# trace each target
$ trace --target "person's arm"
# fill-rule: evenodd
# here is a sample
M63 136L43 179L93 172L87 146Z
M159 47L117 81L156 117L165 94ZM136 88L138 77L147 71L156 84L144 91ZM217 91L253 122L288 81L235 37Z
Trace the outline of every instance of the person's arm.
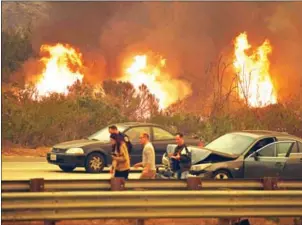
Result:
M117 161L116 160L112 160L112 165L110 169L110 174L114 174L115 172L116 167L117 163Z
M133 166L134 168L143 167L143 162L138 162L140 163L137 163Z
M126 148L125 144L122 144L120 148L120 152L121 152L119 156L112 156L112 158L118 162L125 162L126 160L126 156L127 146Z

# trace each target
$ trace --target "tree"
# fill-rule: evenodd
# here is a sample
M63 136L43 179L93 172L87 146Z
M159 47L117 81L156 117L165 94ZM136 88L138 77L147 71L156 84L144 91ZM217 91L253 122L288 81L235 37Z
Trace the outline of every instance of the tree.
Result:
M140 100L139 96L137 96L136 91L131 83L118 81L107 80L103 82L104 97L105 101L112 105L113 105L119 109L121 113L122 114L130 119L136 119L135 117L135 113L138 109Z
M155 97L155 96L150 93L146 85L141 85L139 88L139 90L138 95L140 100L139 103L136 114L138 120L146 120L146 119L156 115L159 111L159 102Z
M4 82L9 82L11 74L17 71L21 67L23 63L31 57L34 56L34 52L32 48L32 46L30 42L30 32L24 33L22 35L19 33L8 32L2 31L2 50L5 54L2 55L2 69L3 67L2 80Z

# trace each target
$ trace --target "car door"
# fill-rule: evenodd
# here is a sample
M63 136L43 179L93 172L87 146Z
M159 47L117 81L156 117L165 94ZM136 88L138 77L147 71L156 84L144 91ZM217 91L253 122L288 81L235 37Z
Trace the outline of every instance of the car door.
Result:
M152 142L154 146L155 150L156 158L156 164L161 164L162 162L162 156L163 156L167 149L167 145L170 144L175 144L175 139L174 135L167 131L159 127L152 127L153 132L152 133Z
M145 133L149 134L150 137L151 135L151 128L148 126L139 126L137 127L132 127L128 129L124 132L129 138L133 146L132 148L131 155L131 165L142 161L142 156L143 146L140 142L139 138L141 133Z
M282 173L285 164L287 160L287 155L293 145L293 141L278 141L280 142L275 142L267 145L261 148L249 156L244 160L244 178L253 178L274 177L279 177Z
M284 168L281 175L281 178L288 179L302 179L302 143L300 142L294 142L294 144L289 154L288 155L287 160L285 164Z

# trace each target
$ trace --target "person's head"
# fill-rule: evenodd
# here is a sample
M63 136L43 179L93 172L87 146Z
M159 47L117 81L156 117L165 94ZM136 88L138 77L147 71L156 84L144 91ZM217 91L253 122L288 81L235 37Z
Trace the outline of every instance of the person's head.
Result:
M149 142L149 134L147 133L142 133L140 136L140 143L144 145Z
M118 140L118 134L112 133L110 136L110 143L113 145L117 144Z
M113 125L111 126L109 126L109 133L112 134L117 134L118 133L118 129L117 126Z
M119 153L120 151L120 147L122 143L122 141L119 134L114 133L110 135L110 142L112 146L112 151L114 152L116 149Z
M175 137L175 140L178 146L180 146L184 144L184 135L181 133L177 133Z

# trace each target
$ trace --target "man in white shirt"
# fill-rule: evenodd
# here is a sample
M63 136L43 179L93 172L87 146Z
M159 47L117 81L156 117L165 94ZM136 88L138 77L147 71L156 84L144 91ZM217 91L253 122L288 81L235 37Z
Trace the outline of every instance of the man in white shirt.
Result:
M152 144L149 139L149 135L146 133L142 133L140 136L140 143L144 145L142 158L142 162L138 163L134 165L135 168L139 167L143 167L144 168L140 178L143 179L154 179L156 175L155 157L155 153L154 148Z

